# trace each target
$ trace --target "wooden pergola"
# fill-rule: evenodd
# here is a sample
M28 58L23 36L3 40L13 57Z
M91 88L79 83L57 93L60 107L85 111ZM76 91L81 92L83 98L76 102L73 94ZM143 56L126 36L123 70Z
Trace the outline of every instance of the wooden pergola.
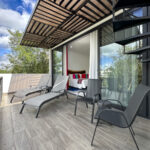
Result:
M28 46L44 48L51 48L72 36L78 33L92 25L103 19L109 15L112 14L112 1L110 0L39 0L28 24L25 32L21 41L21 45Z

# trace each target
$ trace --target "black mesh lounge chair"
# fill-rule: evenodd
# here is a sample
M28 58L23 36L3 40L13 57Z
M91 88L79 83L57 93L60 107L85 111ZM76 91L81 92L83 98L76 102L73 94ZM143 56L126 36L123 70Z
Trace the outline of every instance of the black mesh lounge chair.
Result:
M66 88L66 87L68 80L68 76L60 76L58 77L57 78L53 87L52 90L48 93L38 96L31 98L27 100L22 103L22 107L20 111L20 115L21 114L25 106L25 105L29 105L34 107L37 108L38 108L37 115L36 113L36 117L37 119L40 109L43 105L44 104L52 100L65 94L66 94L67 97Z
M51 86L50 75L46 74L47 75L42 75L42 76L37 86L35 87L33 87L26 89L18 91L15 93L14 94L11 99L10 102L11 104L13 100L16 96L17 97L23 99L25 97L32 94L48 90L50 87Z
M91 123L93 123L94 112L95 104L100 98L102 96L100 95L101 89L101 80L99 79L89 79L88 82L88 86L86 91L80 91L79 90L78 95L76 99L76 102L75 106L74 115L76 115L77 107L77 105L78 101L82 101L86 103L87 108L88 108L88 104L94 105L92 107ZM84 96L82 97L81 98L80 93L83 93Z
M132 128L132 125L137 115L138 109L139 111L140 106L144 99L144 98L149 91L150 91L150 87L146 86L142 84L139 84L134 93L129 101L127 108L123 111L121 110L115 109L112 107L110 107L110 103L109 102L109 106L110 108L107 107L108 101L110 102L111 101L109 100L104 101L102 105L101 104L95 116L96 120L97 118L97 123L95 128L92 140L91 145L93 145L94 137L95 137L96 129L100 122L100 120L106 121L107 122L113 125L117 126L121 128L129 128L130 133L137 148L139 150L139 148L135 139L135 134ZM117 102L120 104L122 104L119 101Z

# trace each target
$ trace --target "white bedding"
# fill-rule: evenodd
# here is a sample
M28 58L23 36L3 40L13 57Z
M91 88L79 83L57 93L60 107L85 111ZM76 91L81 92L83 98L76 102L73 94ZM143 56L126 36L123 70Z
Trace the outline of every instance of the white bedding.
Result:
M81 89L86 88L88 84L88 79L84 79L83 78L82 83L78 83L78 79L69 79L69 86Z

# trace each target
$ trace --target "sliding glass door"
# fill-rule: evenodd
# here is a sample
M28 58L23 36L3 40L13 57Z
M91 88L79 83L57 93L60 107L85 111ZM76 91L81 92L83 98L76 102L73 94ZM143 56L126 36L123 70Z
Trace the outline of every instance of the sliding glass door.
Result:
M103 88L102 93L102 97L105 99L110 98L120 100L123 105L126 106L128 105L128 101L138 84L141 80L141 64L140 64L138 59L133 55L134 56L124 55L123 52L123 47L115 43L114 43L104 46L100 47L100 78L102 78Z
M111 22L100 29L99 35L100 39L100 49L99 47L100 55L99 63L100 71L100 77L102 80L102 98L104 99L108 99L108 98L120 100L123 105L126 106L128 105L128 101L135 90L135 89L142 79L142 66L139 60L136 55L125 55L124 52L124 47L116 43L115 42L114 37L117 36L117 38L122 38L122 34L121 32L114 35L112 26ZM125 47L126 50L130 50L138 48L142 44L142 40L137 42L131 43ZM138 34L141 30L140 28L136 27L130 29L125 33L132 34Z
M52 53L52 69L53 67L52 71L53 79L53 84L56 79L58 75L62 75L63 73L63 51L60 47L60 49L56 50L55 49Z

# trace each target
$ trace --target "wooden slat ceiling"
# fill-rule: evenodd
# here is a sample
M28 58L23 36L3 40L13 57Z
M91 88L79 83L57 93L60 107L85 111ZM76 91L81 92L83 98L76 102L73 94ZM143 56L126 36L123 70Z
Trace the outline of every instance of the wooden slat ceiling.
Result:
M51 48L55 46L70 37L74 35L88 27L94 24L112 13L112 1L110 0L39 0L34 12L31 18L27 27L24 35L21 42L21 45L36 47L45 48Z

